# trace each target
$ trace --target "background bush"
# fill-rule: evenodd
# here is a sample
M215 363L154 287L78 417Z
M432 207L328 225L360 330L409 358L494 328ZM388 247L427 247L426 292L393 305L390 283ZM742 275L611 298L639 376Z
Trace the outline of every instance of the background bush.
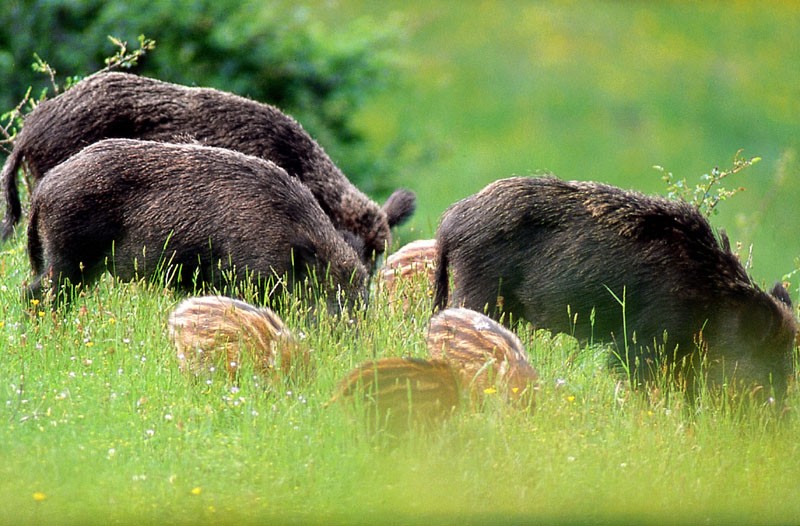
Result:
M105 66L103 59L116 51L107 37L111 35L134 46L140 34L156 41L157 48L138 62L137 73L181 84L214 87L273 104L295 117L317 139L351 179L370 192L381 194L390 187L388 166L376 155L362 153L363 134L353 125L352 116L367 96L393 83L399 67L392 51L400 34L391 24L359 19L330 27L315 19L313 11L294 3L230 0L179 0L166 2L146 0L62 0L48 1L10 0L0 12L0 108L11 109L21 100L29 86L35 86L35 93L49 85L47 77L30 69L35 53L52 66L60 76L87 75Z

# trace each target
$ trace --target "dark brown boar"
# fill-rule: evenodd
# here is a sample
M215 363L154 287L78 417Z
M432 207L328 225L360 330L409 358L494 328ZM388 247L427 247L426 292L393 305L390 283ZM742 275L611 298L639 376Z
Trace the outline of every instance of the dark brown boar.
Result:
M415 194L406 190L397 190L381 208L355 187L299 123L274 107L228 93L208 88L190 88L121 72L103 72L88 77L57 97L40 103L24 120L24 125L14 141L14 147L3 168L2 177L6 201L6 214L2 231L3 239L9 238L21 214L16 174L23 161L32 182L36 183L53 167L89 144L107 138L129 138L177 142L177 138L189 138L206 145L226 148L273 161L308 187L337 229L350 231L362 240L365 248L361 258L366 263L376 254L381 254L390 240L390 228L406 220L414 212Z
M29 288L29 296L41 297L44 278L52 278L58 286L65 278L74 284L90 280L107 269L123 279L151 276L162 267L177 285L192 291L194 285L210 284L221 290L244 283L247 278L268 288L277 276L290 292L309 278L316 278L331 307L338 307L340 290L351 305L365 297L367 272L354 250L346 243L306 187L272 162L224 149L195 145L184 145L124 139L109 139L93 144L56 167L33 191L28 236L28 251L35 278Z
M259 308L242 301L222 296L201 296L187 298L180 303L168 317L168 328L170 339L176 347L179 366L182 371L198 376L207 374L219 368L226 371L231 380L236 380L242 365L249 364L256 374L273 381L278 375L278 371L285 376L299 377L308 371L310 364L310 349L294 335L275 312L267 308Z
M624 365L635 382L652 379L662 366L688 361L705 364L711 384L772 386L776 395L783 395L792 372L792 345L797 328L787 296L779 284L770 295L754 284L730 248L724 233L719 240L705 218L690 204L640 194L593 182L565 182L553 177L517 177L494 182L478 193L452 205L443 215L437 234L439 253L436 274L435 308L442 309L449 304L489 313L509 324L524 318L537 327L575 335L581 340L613 343L613 362ZM448 293L448 270L452 271L453 289Z

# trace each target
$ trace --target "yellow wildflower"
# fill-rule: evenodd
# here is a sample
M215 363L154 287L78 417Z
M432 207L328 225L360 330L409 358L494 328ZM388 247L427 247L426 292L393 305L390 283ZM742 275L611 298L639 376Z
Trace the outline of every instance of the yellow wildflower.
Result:
M46 500L47 497L45 493L36 491L38 492L34 492L32 496L33 498L36 502L40 502Z
M493 387L489 387L485 389L484 388L484 393L487 394L495 394L497 391L497 389Z
M202 492L202 488L198 486L193 488L192 487L191 493L192 495L197 496L201 494Z

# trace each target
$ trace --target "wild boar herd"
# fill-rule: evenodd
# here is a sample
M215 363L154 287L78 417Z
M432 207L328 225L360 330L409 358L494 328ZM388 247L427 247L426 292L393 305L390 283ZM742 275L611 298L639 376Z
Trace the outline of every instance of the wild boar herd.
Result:
M41 299L52 290L56 302L69 300L69 285L89 281L107 270L124 279L152 276L169 268L170 284L188 291L213 290L232 297L246 279L256 283L271 303L288 293L322 295L334 311L365 307L378 260L391 245L391 230L414 214L416 196L408 190L396 190L381 207L356 188L298 122L272 106L213 89L181 86L126 73L104 72L90 76L55 98L38 104L27 116L1 172L6 205L1 237L8 240L22 216L16 173L23 167L33 185L27 230L28 253L33 275L25 297ZM483 389L504 376L518 399L527 400L537 376L511 330L521 322L610 346L610 362L627 370L634 383L651 382L664 367L693 371L702 364L703 376L684 375L690 393L697 379L712 385L755 389L781 400L792 378L797 327L790 296L780 282L766 293L748 276L723 233L717 233L692 205L589 182L569 182L546 176L505 178L450 206L442 216L435 240L420 241L381 268L377 280L390 285L406 273L424 272L434 290L434 316L429 333L430 361L389 360L382 365L386 378L403 379L404 385L433 385L437 405L452 405L458 386L476 385ZM236 330L222 314L239 309L242 333L258 348L258 327L272 336L261 341L295 343L274 313L221 298L200 301L170 316L170 332L184 359L216 330L232 338ZM356 379L375 378L374 365L359 368L343 385L340 397L346 396ZM266 369L280 353L271 348ZM242 354L228 345L225 356ZM483 378L491 362L493 378Z

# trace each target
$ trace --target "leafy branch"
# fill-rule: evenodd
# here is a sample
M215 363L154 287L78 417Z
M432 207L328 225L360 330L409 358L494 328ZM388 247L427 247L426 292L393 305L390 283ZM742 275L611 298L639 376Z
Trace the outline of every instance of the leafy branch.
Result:
M2 135L2 139L0 139L0 149L7 154L11 153L10 147L16 134L22 125L22 108L30 102L30 97L32 89L30 86L25 95L15 108L7 112L0 115L0 120L3 124L0 127L0 135Z
M652 167L662 173L662 180L667 184L668 198L682 200L691 204L707 217L716 214L718 204L739 192L744 191L745 187L737 187L729 190L720 184L723 180L742 171L760 161L760 157L745 158L741 156L743 149L736 151L731 168L721 170L716 166L707 174L701 176L702 182L692 187L687 182L685 178L677 179L672 172L667 172L661 165Z
M109 40L118 48L117 52L112 56L104 59L105 67L102 71L108 71L120 68L129 69L137 65L139 60L149 51L155 49L156 41L148 39L143 35L139 35L138 39L139 45L138 49L129 52L127 42L112 36L108 36Z

